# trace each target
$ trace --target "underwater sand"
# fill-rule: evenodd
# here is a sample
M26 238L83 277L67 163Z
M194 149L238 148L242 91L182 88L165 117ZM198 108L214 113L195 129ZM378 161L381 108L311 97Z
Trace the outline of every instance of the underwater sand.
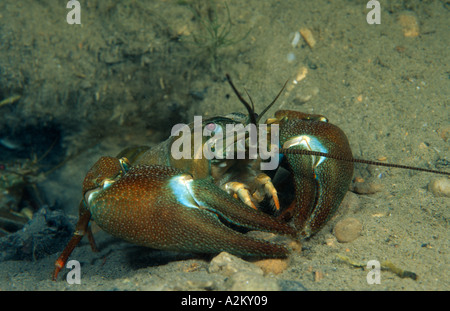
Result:
M219 49L214 63L192 39L202 31L191 10L175 1L157 1L147 4L130 4L126 1L91 1L86 6L82 3L82 25L68 25L65 20L68 9L47 0L21 7L16 1L1 1L0 96L7 98L18 93L23 95L19 101L1 106L0 135L11 137L27 126L39 128L52 123L61 135L59 160L74 155L38 185L52 207L61 211L75 224L83 176L101 155L116 155L124 147L139 144L154 145L169 135L172 124L193 122L193 115L214 116L244 110L224 79L225 73L229 73L240 90L246 88L255 103L256 111L262 111L289 78L287 88L268 115L281 108L325 115L348 135L354 157L375 160L386 157L388 162L448 171L450 139L442 133L449 130L450 14L446 1L393 1L381 7L381 25L370 25L365 21L368 10L362 1L227 1L232 23L230 36L238 42ZM271 286L257 287L262 282L233 283L224 274L208 272L211 257L158 251L135 246L116 239L101 231L94 234L101 252L93 253L84 239L69 258L81 262L81 284L70 285L64 280L70 269L63 269L57 282L50 281L53 264L65 244L60 240L46 240L51 254L19 260L0 261L0 290L228 290L232 289L249 290L446 290L450 290L449 198L436 196L427 190L428 183L437 176L405 170L356 165L354 176L381 185L383 190L371 195L349 194L352 203L342 208L320 232L302 244L302 253L292 255L288 268L277 276L272 274L261 277ZM402 278L389 271L381 271L381 284L367 284L367 271L338 260L337 255L345 256L357 262L388 261L417 275L417 280ZM334 224L347 217L354 217L363 223L362 235L351 243L339 243L333 235ZM300 28L309 28L316 42L312 49L302 37L294 48L292 42ZM405 35L402 15L412 16L418 27L418 35ZM14 160L15 151L2 146L2 161ZM213 4L223 21L227 21L224 2Z

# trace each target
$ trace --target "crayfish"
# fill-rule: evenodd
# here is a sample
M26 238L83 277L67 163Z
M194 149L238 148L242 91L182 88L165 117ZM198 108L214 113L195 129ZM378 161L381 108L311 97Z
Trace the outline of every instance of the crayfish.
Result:
M38 163L38 159L35 157L31 159L18 160L12 163L0 164L0 237L16 231L22 228L33 216L33 212L44 204L36 184L45 179L45 173L41 172Z
M272 144L265 144L275 159L276 166L266 170L263 165L269 163L269 158L251 154L252 141L250 132L239 133L225 143L220 138L229 133L227 125L246 127L258 124L264 114L276 101L284 87L268 107L258 117L254 111L254 106L243 99L227 75L228 81L236 94L247 110L249 114L236 113L195 122L181 128L167 140L152 148L144 147L128 148L115 157L101 157L88 172L83 183L83 197L79 209L79 218L74 235L55 263L54 280L72 252L83 236L87 234L93 249L96 249L89 223L91 218L104 230L114 236L135 244L158 249L199 253L217 253L224 251L241 256L272 257L287 257L290 251L287 246L252 237L245 233L252 230L265 231L297 238L310 236L318 232L335 213L342 201L352 180L354 163L358 162L419 170L449 175L449 173L362 160L354 159L347 137L341 129L330 123L326 117L287 110L279 111L265 122L266 130L257 132L257 136L267 143L270 136ZM192 141L197 139L197 143L184 145L178 140L183 138ZM175 152L182 144L184 148L183 153L192 157L181 156ZM237 156L238 150L243 151L244 156ZM207 152L216 156L207 157Z

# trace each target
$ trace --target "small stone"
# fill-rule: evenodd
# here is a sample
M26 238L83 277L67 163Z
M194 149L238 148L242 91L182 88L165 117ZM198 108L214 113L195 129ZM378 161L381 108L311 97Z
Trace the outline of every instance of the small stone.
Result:
M359 220L355 218L350 217L340 221L335 225L334 229L334 233L336 237L337 240L341 243L346 243L354 241L357 238L361 235L362 229L362 224Z
M240 272L232 275L226 282L231 285L230 291L279 291L280 288L276 279L274 278L263 277L262 275L255 274L247 272Z
M213 281L207 280L188 280L186 283L187 287L192 290L211 290L217 287L217 286Z
M398 21L402 28L404 37L415 37L419 36L419 25L416 17L408 13L404 13L404 14L399 15Z
M435 196L442 197L450 197L450 179L443 177L439 178L437 178L432 180L428 185L428 190L434 194Z
M328 236L325 240L326 245L330 247L335 248L337 247L336 243L336 239L335 236Z
M353 184L353 191L359 194L374 194L383 190L383 185L369 182L357 182Z
M418 147L420 150L427 150L428 148L427 144L423 142L421 142Z
M253 274L259 275L263 275L263 270L252 263L245 261L242 259L226 252L222 252L212 259L209 266L208 271L211 273L219 273L225 276L230 276L236 273L241 272L247 272Z
M319 91L319 87L309 86L303 86L298 89L297 93L293 99L293 103L298 105L302 105L309 101L313 98L318 95Z
M289 260L287 259L281 259L273 258L271 259L265 259L254 262L255 265L261 268L265 275L266 274L272 273L275 274L279 274L286 270L289 265Z
M444 128L439 131L439 134L442 139L446 142L449 140L450 136L450 126L448 126Z
M303 286L303 284L297 281L289 280L279 280L278 283L279 286L281 291L304 291L308 290Z
M306 28L301 28L299 31L301 35L307 43L308 44L310 48L314 48L316 41L310 29Z
M343 211L354 211L358 208L359 204L360 204L358 195L350 191L348 191L345 196L342 202L341 201L340 210Z
M293 240L288 243L287 244L288 248L294 253L300 254L302 250L302 243L301 245L300 241L295 241Z

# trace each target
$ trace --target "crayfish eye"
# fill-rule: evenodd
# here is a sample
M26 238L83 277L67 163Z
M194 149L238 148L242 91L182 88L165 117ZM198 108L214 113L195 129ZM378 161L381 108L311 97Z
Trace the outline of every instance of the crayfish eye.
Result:
M204 135L210 135L214 133L218 133L222 131L222 126L216 123L212 122L207 124L206 125L204 131Z
M215 123L208 123L206 126L206 128L207 130L212 132L215 131L215 130L217 126Z

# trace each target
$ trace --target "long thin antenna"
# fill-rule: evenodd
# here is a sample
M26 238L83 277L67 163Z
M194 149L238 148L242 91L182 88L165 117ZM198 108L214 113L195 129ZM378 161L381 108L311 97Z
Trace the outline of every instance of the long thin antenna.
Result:
M259 122L264 114L270 109L277 100L281 94L284 90L289 80L287 80L278 94L270 104L262 111L257 120L257 122Z
M232 82L231 78L230 78L229 74L226 74L226 77L229 83L236 95L239 99L244 105L248 111L250 120L250 123L257 125L257 122L254 111L248 102L241 96L236 88Z
M448 172L439 171L430 169L415 167L396 164L386 163L368 160L351 158L334 154L320 152L308 150L296 149L289 149L281 148L279 152L283 154L310 155L317 156L321 156L347 162L360 163L372 165L388 167L406 169L425 172L450 176L450 173Z

